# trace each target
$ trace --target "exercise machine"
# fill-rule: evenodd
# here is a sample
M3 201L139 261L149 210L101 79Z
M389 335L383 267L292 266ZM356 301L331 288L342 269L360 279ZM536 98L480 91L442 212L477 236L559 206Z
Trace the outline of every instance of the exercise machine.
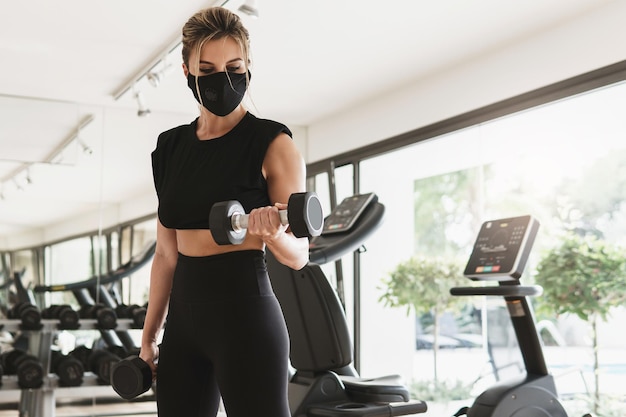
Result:
M94 276L82 281L64 284L46 285L37 285L32 289L35 294L42 295L48 292L71 291L82 310L83 318L93 318L97 320L97 326L103 341L109 346L122 346L129 351L133 351L139 348L127 328L117 329L117 319L126 317L117 317L120 311L121 301L114 296L106 287L116 283L147 266L152 259L156 248L156 240L151 240L126 263L113 270L102 275ZM139 321L134 319L130 327L141 328Z
M471 407L465 407L457 412L456 416L481 417L568 417L558 398L554 380L548 372L531 307L526 297L539 295L543 292L540 286L522 286L519 281L524 269L539 227L538 221L530 216L518 217L487 221L481 227L464 273L470 280L498 282L498 286L466 287L457 287L450 290L451 294L457 296L500 296L504 297L526 370L526 374L514 379L501 382L487 389L477 397Z
M396 374L374 378L364 378L359 375L352 364L353 358L353 348L343 307L336 292L319 266L339 259L344 255L359 249L363 243L379 226L384 216L384 207L373 193L351 196L342 201L325 220L321 235L311 240L309 262L303 269L296 271L281 264L268 252L267 256L268 270L274 291L282 307L290 338L290 358L294 371L289 380L289 405L293 417L339 417L343 416L364 417L376 417L395 416L424 413L427 409L426 402L410 399L408 390Z

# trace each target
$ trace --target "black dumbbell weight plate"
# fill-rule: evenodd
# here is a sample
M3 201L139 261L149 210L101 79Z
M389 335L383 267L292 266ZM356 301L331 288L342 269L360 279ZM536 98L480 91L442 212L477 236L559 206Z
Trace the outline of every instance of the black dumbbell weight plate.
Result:
M245 214L244 208L242 207L240 203L234 200L215 203L212 207L209 214L209 225L213 238L218 245L240 244L244 241L246 234L246 230L235 231L233 230L231 217L235 214Z
M44 372L42 364L35 356L29 354L25 354L15 359L15 365L17 369L18 385L23 389L33 389L40 388L43 384Z
M324 219L322 207L318 197L315 193L309 192L304 193L295 193L290 196L288 204L288 216L290 228L293 234L297 237L308 237L319 236L323 228Z
M115 364L111 370L111 384L114 390L123 398L128 400L132 399L149 390L152 385L152 373L148 364L137 356L131 356Z
M59 320L59 328L62 330L74 330L80 328L79 320L79 316L78 312L68 305L62 305L58 307L57 317Z
M119 362L120 358L114 354L104 349L95 349L90 353L88 360L88 369L92 372L97 375L99 382L103 384L109 384L111 379L111 369L115 363Z
M79 360L83 366L85 370L89 369L89 363L88 359L92 351L91 349L84 345L78 345L74 350L69 353L69 355Z
M17 373L17 369L16 360L20 357L26 354L24 351L17 349L13 349L8 351L3 352L1 356L2 361L2 365L5 375L14 375Z
M9 318L17 319L21 319L21 328L25 330L38 330L42 328L41 321L41 313L38 308L34 305L28 302L18 302L9 312Z
M65 355L59 352L53 351L51 355L51 369L59 378L59 385L66 387L79 386L83 383L84 367L81 361L77 358L73 356Z

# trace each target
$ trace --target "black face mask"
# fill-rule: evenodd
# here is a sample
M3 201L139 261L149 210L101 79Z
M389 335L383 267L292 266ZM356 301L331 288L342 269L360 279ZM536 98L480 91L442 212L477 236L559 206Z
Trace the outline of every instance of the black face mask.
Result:
M188 85L197 100L210 112L218 116L225 116L229 114L241 103L247 88L247 82L246 75L251 78L250 71L246 74L221 72L197 77L198 88L196 90L196 77L190 73L188 75ZM201 95L201 101L198 95L198 90Z

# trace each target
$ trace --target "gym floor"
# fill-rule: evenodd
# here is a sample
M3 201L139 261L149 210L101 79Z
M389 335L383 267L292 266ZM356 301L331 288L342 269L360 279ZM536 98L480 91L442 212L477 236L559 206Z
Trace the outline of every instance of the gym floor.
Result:
M144 417L153 417L157 415L156 406L156 402L151 400L130 402L110 401L99 399L100 400L69 401L57 400L57 405L55 411L55 417L108 417L121 416ZM0 405L0 417L16 417L18 414L18 403L6 403ZM219 411L217 417L226 417L226 413Z
M65 403L59 401L55 410L55 417L71 417L88 416L93 417L122 416L145 417L152 417L156 416L156 403L151 401L127 403L123 402L95 403L97 402L89 403L88 401ZM1 404L0 417L15 417L17 414L18 404Z

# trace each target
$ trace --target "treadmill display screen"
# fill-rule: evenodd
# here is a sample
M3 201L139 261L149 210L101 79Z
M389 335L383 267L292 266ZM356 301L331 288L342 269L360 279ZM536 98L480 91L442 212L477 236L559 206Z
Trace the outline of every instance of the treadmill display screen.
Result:
M512 218L488 221L483 224L478 235L469 260L464 272L465 276L478 280L502 280L502 278L510 277L516 279L520 277L524 267L537 231L539 223L529 215Z

